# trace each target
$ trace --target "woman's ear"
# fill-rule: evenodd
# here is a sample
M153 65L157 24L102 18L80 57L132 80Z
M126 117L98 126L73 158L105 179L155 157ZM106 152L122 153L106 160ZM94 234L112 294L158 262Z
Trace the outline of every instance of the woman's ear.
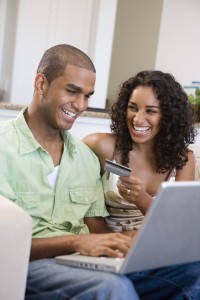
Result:
M49 86L48 82L44 74L40 73L38 73L35 78L34 87L35 93L36 91L39 95L43 95L46 94L47 91Z

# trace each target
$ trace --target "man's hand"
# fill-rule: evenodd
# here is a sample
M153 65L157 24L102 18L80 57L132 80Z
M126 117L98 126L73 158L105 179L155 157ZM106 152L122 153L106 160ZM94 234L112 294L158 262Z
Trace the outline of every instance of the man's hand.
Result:
M82 254L92 256L98 256L121 257L125 256L134 240L135 235L137 231L129 231L121 233L114 233L109 230L105 222L104 218L100 217L93 217L89 218L85 218L85 222L87 225L91 233L89 234L83 234L73 235L69 234L60 236L45 238L33 238L32 241L31 253L30 260L54 257L60 255L70 254L72 253L79 252Z
M76 252L80 252L81 254L93 256L102 256L117 257L121 257L125 256L129 249L132 243L132 238L121 233L106 233L104 234L90 234L88 235L82 234L78 236L77 235L77 239L74 244L76 251Z
M101 256L103 255L113 257L121 257L125 256L130 247L133 239L132 238L121 233L106 233L102 234L90 234L70 235L60 236L49 238L33 238L32 240L31 255L30 260L54 257L58 255L63 255L78 252L85 255L96 256Z

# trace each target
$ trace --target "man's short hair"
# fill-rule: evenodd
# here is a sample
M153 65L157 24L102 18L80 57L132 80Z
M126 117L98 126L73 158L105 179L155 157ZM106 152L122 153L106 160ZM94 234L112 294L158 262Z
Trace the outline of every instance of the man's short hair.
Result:
M68 64L69 64L96 72L95 68L93 63L86 53L83 52L79 49L73 46L65 44L61 44L52 47L47 50L42 57L38 67L37 69L37 73L43 73L47 79L49 84L58 77L63 75L64 72L67 65Z

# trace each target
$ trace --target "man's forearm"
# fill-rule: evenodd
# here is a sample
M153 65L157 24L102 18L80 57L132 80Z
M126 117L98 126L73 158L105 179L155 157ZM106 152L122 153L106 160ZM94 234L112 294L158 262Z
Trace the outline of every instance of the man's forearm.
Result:
M61 236L46 238L32 238L31 252L30 256L30 260L32 260L44 258L49 258L54 257L58 255L61 255L68 254L76 252L76 246L77 236L75 235L63 235L65 236Z

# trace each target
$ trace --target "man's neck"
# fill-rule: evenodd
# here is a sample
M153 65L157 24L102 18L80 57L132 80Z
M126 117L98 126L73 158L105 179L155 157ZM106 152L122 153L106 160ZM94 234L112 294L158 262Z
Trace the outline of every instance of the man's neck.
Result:
M32 133L34 137L44 150L45 149L51 156L55 166L56 166L61 163L60 162L62 156L63 148L63 139L61 133L61 131L56 129L51 128L45 125L45 123L41 122L40 118L37 117L37 114L31 113L28 109L24 114L24 116L28 126Z

